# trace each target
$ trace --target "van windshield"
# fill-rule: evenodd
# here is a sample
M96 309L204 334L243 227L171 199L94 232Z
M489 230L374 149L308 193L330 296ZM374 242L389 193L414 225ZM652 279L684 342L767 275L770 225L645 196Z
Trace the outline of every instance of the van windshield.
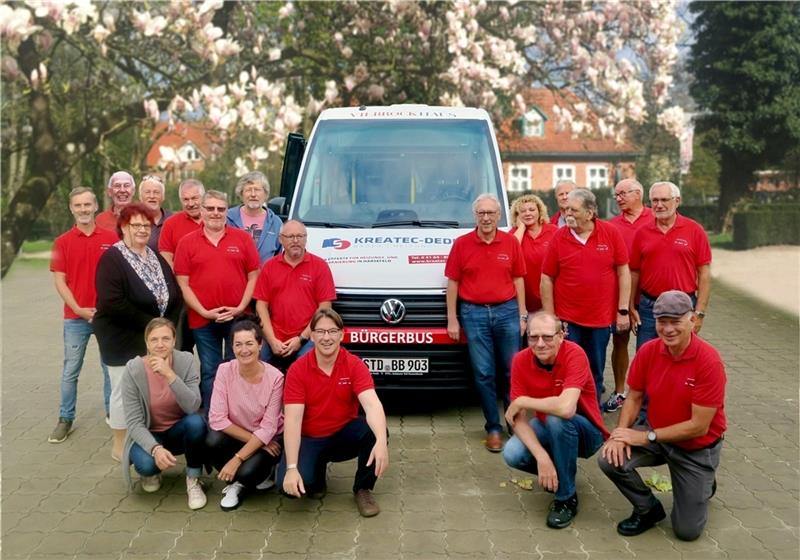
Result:
M487 121L465 120L373 120L358 121L328 120L318 123L301 179L298 184L299 192L292 211L293 217L306 223L336 227L475 227L471 204L478 194L492 193L502 201L502 188ZM499 225L504 226L507 220L504 207Z

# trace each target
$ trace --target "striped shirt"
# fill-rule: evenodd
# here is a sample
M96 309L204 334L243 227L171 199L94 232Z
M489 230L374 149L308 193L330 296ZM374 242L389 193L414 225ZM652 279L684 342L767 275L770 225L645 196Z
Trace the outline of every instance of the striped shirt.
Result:
M221 431L235 424L255 435L266 445L278 434L283 432L283 416L282 407L284 378L282 373L271 365L261 362L263 373L258 384L249 383L240 375L238 361L234 359L219 366L215 380L210 404L209 421L211 429Z

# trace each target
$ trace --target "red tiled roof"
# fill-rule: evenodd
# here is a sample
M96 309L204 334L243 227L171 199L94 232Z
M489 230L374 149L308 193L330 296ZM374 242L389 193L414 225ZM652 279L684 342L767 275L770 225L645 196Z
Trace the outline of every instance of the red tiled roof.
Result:
M567 129L556 131L557 117L552 108L556 105L566 107L567 103L548 88L536 88L528 91L524 96L529 110L535 107L546 116L543 137L526 137L522 135L518 117L508 119L501 124L498 130L498 141L502 155L543 153L552 154L616 154L633 156L640 150L628 140L620 144L609 138L581 136L573 137L571 131Z
M188 142L192 143L200 153L201 159L208 159L214 152L218 139L211 125L201 123L183 122L176 122L171 130L168 127L168 123L163 121L158 123L151 133L152 144L146 156L145 163L148 168L156 168L161 158L159 147L166 146L177 150Z

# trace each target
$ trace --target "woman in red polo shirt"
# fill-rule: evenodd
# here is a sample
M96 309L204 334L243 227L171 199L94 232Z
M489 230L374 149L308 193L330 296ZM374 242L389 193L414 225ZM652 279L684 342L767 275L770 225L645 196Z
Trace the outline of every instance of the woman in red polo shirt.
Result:
M540 286L542 263L551 239L558 229L555 225L549 223L547 209L542 200L536 195L524 195L514 200L511 207L511 221L514 225L510 232L514 235L521 245L527 271L524 278L526 306L528 313L534 313L542 308L540 296Z

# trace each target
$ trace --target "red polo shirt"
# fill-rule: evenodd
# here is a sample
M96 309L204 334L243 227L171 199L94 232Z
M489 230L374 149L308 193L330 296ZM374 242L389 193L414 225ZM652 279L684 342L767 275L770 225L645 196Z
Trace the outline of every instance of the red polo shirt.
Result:
M559 318L585 327L596 328L608 327L614 322L619 299L616 267L628 263L628 257L624 242L617 228L598 219L585 245L575 238L570 228L566 227L559 229L552 239L542 267L542 273L552 278L554 285L555 313Z
M182 211L172 215L164 221L158 243L158 252L168 252L174 255L176 251L178 243L184 236L203 227L202 221L196 222L190 218L186 212Z
M445 272L446 277L459 283L458 294L461 299L470 303L481 304L496 304L505 302L517 296L513 280L526 274L525 264L519 242L510 234L498 229L492 243L487 243L480 239L476 229L457 238L450 252L446 263Z
M534 312L542 308L540 296L540 285L542 264L551 239L559 229L555 225L549 224L542 224L542 229L537 237L533 238L526 233L523 237L521 246L527 272L524 279L526 304L527 312ZM515 227L509 232L513 235L517 228Z
M628 384L631 389L645 392L649 399L647 415L651 427L655 429L670 426L690 419L692 415L692 405L717 408L706 435L678 442L671 443L688 450L699 449L712 443L723 435L726 429L726 416L724 410L726 375L723 363L717 351L707 342L693 334L690 343L680 357L673 357L661 339L655 339L646 343L637 351L629 371Z
M708 238L702 227L696 222L678 214L674 226L664 233L658 228L655 218L638 230L634 237L630 263L631 269L639 272L638 289L656 297L665 291L678 290L693 294L697 289L698 268L711 262L712 256Z
M201 229L188 234L179 242L175 253L174 272L176 276L188 276L190 287L202 305L208 310L222 306L235 307L241 303L249 273L259 268L259 256L252 238L248 233L238 229L225 226L225 232L218 245L214 246ZM189 307L188 314L190 328L200 328L210 323Z
M527 348L516 354L512 362L510 397L512 401L520 396L524 396L541 399L560 395L564 389L577 388L581 390L577 406L577 412L586 418L602 432L605 440L610 436L603 422L596 393L595 384L586 355L578 344L565 340L561 344L551 371L540 367L531 348ZM545 421L546 413L535 412L541 422Z
M113 213L113 209L108 209L96 215L95 220L96 227L110 231L111 231L117 235L117 226L118 216ZM116 240L120 240L118 236Z
M336 294L331 272L326 262L320 258L307 252L295 268L285 261L284 254L275 255L265 263L259 275L253 296L257 300L268 302L271 323L277 338L284 341L301 333L308 324L321 302L336 300Z
M374 388L373 380L368 369L362 360L350 353L345 348L340 348L331 375L326 375L317 365L316 353L312 351L299 358L288 370L284 390L284 404L305 404L301 432L303 436L316 437L330 436L339 430L358 415L359 406L358 395L364 391Z
M628 221L622 213L607 221L616 226L620 232L626 245L629 256L632 252L633 241L636 231L654 219L654 214L650 208L645 206L639 216L632 222Z
M89 235L85 234L74 225L70 230L60 236L55 240L51 254L50 271L64 273L66 283L80 307L94 308L96 304L96 296L95 275L98 261L103 253L119 239L117 233L97 227ZM77 319L81 318L65 303L64 308L64 319Z

